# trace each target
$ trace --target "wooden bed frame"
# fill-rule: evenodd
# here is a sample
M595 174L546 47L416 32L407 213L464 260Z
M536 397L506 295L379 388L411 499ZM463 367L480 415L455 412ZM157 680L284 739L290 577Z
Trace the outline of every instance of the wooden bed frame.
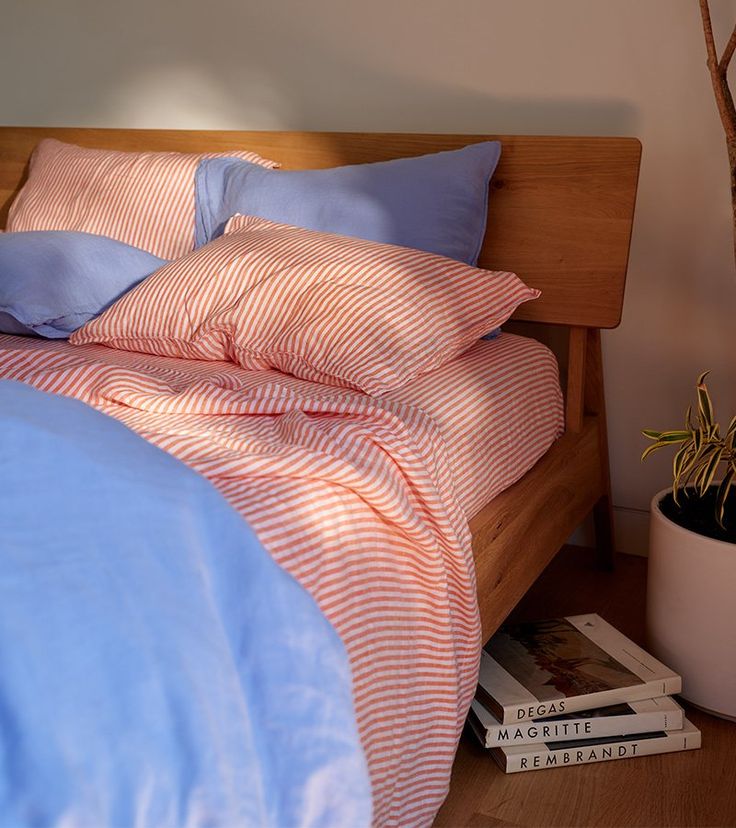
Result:
M246 148L280 162L285 169L319 168L389 159L458 148L474 142L498 138L503 144L502 158L491 185L488 226L479 262L481 267L512 270L543 293L539 300L522 305L514 318L524 323L523 333L564 346L560 358L566 397L566 432L521 480L495 498L471 522L484 640L491 635L576 528L593 511L599 558L604 565L611 565L613 545L608 454L599 329L616 327L620 322L641 150L638 140L628 138L549 137L423 134L185 131L70 128L30 128L0 127L0 227L5 225L8 208L24 180L31 152L42 138L49 137L81 145L131 151L220 151Z

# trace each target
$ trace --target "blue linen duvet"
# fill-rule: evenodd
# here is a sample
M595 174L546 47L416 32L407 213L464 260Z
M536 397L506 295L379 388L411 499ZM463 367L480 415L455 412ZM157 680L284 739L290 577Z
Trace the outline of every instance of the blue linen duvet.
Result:
M51 396L17 383L0 381L0 826L156 826L358 826L370 824L370 788L353 716L348 663L340 640L307 593L271 560L247 525L203 478L113 420L76 401Z

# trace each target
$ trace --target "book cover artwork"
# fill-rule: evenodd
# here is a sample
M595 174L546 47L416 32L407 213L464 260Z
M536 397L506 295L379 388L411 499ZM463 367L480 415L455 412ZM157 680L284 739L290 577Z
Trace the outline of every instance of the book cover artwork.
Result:
M642 679L624 666L564 618L525 624L519 624L498 633L485 648L501 666L541 702L629 687L643 683Z
M596 614L589 614L502 627L486 645L481 655L478 699L502 723L525 721L625 702L653 698L680 692L680 677L639 647Z

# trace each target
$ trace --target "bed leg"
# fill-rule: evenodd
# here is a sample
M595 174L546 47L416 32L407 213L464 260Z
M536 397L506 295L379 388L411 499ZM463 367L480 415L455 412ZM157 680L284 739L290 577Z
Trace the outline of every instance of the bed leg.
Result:
M597 553L596 557L598 566L609 571L614 568L614 549L613 516L605 404L600 330L589 328L587 339L585 401L586 413L595 415L598 419L602 485L603 493L595 505L593 511Z
M596 544L596 558L598 566L602 569L609 571L614 570L614 551L612 506L610 497L607 493L599 499L593 508L593 514Z

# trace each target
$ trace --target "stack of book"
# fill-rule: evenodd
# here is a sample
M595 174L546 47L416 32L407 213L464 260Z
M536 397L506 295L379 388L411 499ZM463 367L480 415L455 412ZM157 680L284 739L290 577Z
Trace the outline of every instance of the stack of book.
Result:
M670 697L681 690L681 678L638 646L596 614L591 614L502 627L482 651L478 690L469 715L469 723L484 746L490 748L494 758L506 773L597 762L700 748L702 734L684 717L682 708Z

